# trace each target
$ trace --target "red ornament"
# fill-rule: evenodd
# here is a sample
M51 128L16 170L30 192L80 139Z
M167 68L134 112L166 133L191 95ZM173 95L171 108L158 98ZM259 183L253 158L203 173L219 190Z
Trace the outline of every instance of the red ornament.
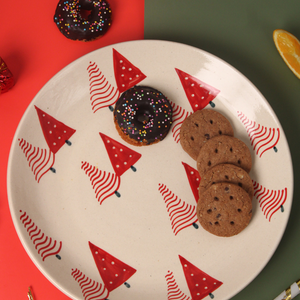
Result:
M13 87L14 83L14 79L13 75L8 68L6 64L0 56L0 94L6 92Z

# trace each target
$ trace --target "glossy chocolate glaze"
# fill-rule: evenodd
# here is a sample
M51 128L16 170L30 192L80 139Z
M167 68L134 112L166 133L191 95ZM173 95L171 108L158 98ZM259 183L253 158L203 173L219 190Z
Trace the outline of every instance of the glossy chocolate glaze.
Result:
M78 0L60 0L57 6L54 17L54 21L61 32L64 35L69 39L87 41L93 40L105 34L111 25L112 21L111 16L111 10L108 2L104 0L100 1Z
M132 139L145 144L150 144L160 140L164 139L170 129L172 122L172 106L166 97L159 91L150 87L142 86L135 86L122 94L116 103L114 111L114 116L115 120L124 134L128 135Z

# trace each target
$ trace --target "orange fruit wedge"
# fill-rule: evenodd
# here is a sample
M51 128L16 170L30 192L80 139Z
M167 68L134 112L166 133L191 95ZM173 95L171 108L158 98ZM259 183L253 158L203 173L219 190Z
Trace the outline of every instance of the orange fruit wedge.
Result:
M281 56L285 62L294 74L300 79L300 42L295 36L288 32L284 30L280 29L276 29L273 33L273 38L275 45Z

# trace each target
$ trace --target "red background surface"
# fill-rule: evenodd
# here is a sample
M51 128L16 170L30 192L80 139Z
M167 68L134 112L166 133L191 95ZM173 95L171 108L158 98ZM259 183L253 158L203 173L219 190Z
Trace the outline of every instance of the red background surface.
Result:
M0 157L0 281L1 288L0 299L28 299L26 295L29 286L31 285L35 300L64 300L69 299L45 278L29 258L20 242L13 225L9 210L6 187L6 181L7 165L10 147L16 129L21 118L27 107L37 93L49 79L64 67L76 59L87 53L107 45L130 40L143 39L144 35L144 0L109 0L113 14L113 23L106 35L96 41L88 42L82 42L69 40L60 33L53 20L55 10L58 0L34 0L30 1L1 1L0 10L0 55L14 76L16 85L6 93L0 94L0 136L1 140Z

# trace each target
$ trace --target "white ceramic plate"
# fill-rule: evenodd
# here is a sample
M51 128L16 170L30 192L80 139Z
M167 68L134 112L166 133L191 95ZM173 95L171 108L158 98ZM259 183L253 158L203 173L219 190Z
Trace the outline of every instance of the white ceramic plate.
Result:
M86 55L67 66L49 81L36 96L23 116L15 135L10 154L8 172L8 191L10 208L14 224L21 241L29 256L47 278L72 299L108 299L112 300L141 299L172 299L174 293L180 294L179 299L209 299L209 292L218 300L230 299L256 277L270 259L282 238L290 213L293 191L293 174L290 153L282 127L268 103L260 93L242 74L220 59L199 49L171 42L146 40L122 43L100 49ZM206 109L214 109L222 113L231 121L236 136L247 144L252 153L253 167L250 173L254 183L255 193L253 200L253 220L243 232L231 238L220 238L205 232L193 216L187 221L187 209L194 210L196 203L183 163L196 169L196 164L181 148L176 132L187 113L193 112L190 101L192 94L187 96L175 68L185 72L195 78L220 91ZM119 137L114 125L112 111L102 103L112 104L121 89L117 87L113 62L113 48L122 55L125 66L125 78L130 64L133 72L142 72L146 77L137 84L151 86L163 92L174 103L174 118L173 129L161 143L145 147L137 147L127 144ZM135 172L127 166L121 177L116 176L102 139L100 132L141 155L134 164ZM167 211L168 199L162 188L168 188L179 200L169 212L173 214L175 209L184 202L188 208L183 211L181 225ZM49 120L57 126L44 135L35 106L50 116ZM70 132L69 145L65 144L61 147L59 138L64 139L66 126L75 130ZM55 147L47 145L46 139L50 135L54 136ZM114 180L105 193L100 191L109 180ZM183 273L183 265L187 265L188 281ZM117 144L116 149L122 148L126 154L130 154L128 149ZM195 277L194 288L187 285ZM171 228L171 220L175 223L176 230ZM98 250L90 249L89 245L94 245ZM92 176L99 178L92 183ZM129 84L134 79L128 77ZM117 188L119 195L113 193Z

